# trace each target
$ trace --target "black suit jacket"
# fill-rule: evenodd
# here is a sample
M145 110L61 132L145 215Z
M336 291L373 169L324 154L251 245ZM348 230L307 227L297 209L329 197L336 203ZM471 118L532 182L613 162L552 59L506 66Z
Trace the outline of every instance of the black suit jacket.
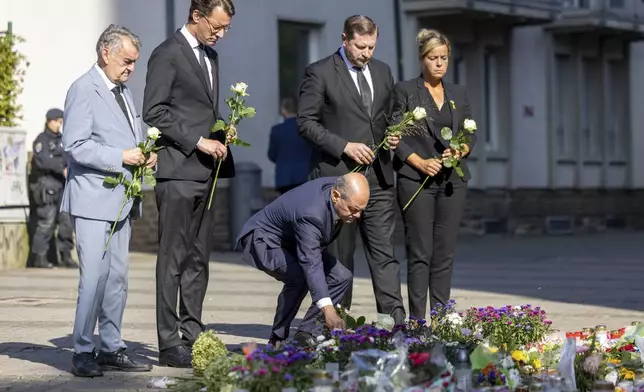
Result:
M443 151L449 147L449 142L442 138L438 127L432 123L430 107L432 98L424 83L423 76L397 83L394 89L394 103L393 116L395 121L399 122L404 112L412 111L417 107L424 107L428 115L421 124L422 132L415 132L403 137L395 150L394 163L394 169L401 175L417 180L424 180L426 175L416 169L405 161L414 152L424 159L442 155ZM452 116L452 130L455 137L463 127L464 120L472 117L471 107L468 100L466 88L464 86L443 82L446 98L444 105L448 105ZM471 177L467 163L468 155L459 163L465 175L462 181L468 181ZM453 170L443 168L447 180L460 178ZM477 139L477 131L469 135L471 140L468 144L471 154Z
M383 62L373 58L368 64L373 84L373 104L371 117L363 106L359 92L339 51L332 55L309 65L306 69L300 92L297 121L299 134L313 143L317 150L313 157L312 170L317 170L319 176L339 176L347 173L356 167L357 163L343 153L347 142L358 142L377 145L382 141L391 111L392 90L394 82L389 66ZM390 151L381 149L373 165L375 170L387 185L393 185L393 171Z
M297 259L302 268L314 302L329 295L325 276L323 260L330 256L322 257L325 249L339 233L342 223L334 224L334 208L331 201L331 190L336 178L323 177L308 182L282 195L253 216L246 222L238 236L236 248L243 249L242 259L251 265L261 270L276 271L288 260L284 258L275 259L268 256L266 249L282 249Z
M209 94L207 83L195 54L183 34L179 31L155 48L149 60L145 87L143 107L143 119L149 125L158 128L162 133L157 145L165 147L158 152L157 179L175 179L199 181L206 181L211 175L214 168L214 158L197 150L196 145L200 137L214 139L224 143L225 137L221 131L215 134L209 132L219 117L218 105L219 97L218 56L214 49L206 46L206 53L212 66L213 94ZM234 162L229 148L227 157L220 169L219 178L234 177Z

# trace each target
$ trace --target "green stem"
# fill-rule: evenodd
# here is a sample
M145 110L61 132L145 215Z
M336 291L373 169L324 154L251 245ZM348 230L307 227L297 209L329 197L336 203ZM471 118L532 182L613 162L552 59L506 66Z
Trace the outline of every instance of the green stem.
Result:
M211 205L215 190L218 178L218 176L222 162L222 159L218 159L218 163L215 176L211 190L207 206L207 209L210 210Z
M376 148L372 150L372 154L374 154L375 155L378 150L384 145L386 141L386 136L382 141ZM362 169L364 165L359 165L352 170L351 173L353 173L357 172Z
M131 187L131 182L130 185L126 191L126 196L120 208L119 212L115 221L112 226L109 238L105 247L104 251L107 251L110 243L117 224L119 223L120 217L125 205L129 199L128 195Z
M415 193L412 197L403 208L403 211L407 211L406 210L415 199L423 188L430 177L431 176L427 176L426 178Z

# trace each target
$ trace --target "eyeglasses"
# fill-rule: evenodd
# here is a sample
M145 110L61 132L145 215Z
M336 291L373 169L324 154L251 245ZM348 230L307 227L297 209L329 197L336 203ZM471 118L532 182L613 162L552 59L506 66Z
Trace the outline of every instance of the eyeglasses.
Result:
M216 34L223 30L226 34L230 29L231 27L230 23L229 25L221 26L215 26L206 16L202 14L202 18L205 20L209 27L212 34Z

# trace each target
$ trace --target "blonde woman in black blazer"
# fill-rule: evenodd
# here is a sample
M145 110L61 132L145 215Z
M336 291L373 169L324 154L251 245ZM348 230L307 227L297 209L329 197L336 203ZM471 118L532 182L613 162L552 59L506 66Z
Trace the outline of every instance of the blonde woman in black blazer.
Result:
M401 208L411 199L426 178L431 176L412 204L403 212L408 260L408 289L410 316L425 318L428 290L430 294L430 305L433 309L438 303L446 304L450 297L453 260L459 227L465 203L467 185L470 175L467 165L467 158L476 140L476 134L471 134L471 141L465 147L463 156L449 148L449 142L441 138L441 128L450 127L455 135L462 129L464 120L473 118L464 86L447 83L442 80L448 68L451 49L449 39L438 31L422 29L417 36L419 58L422 74L418 77L395 85L394 121L399 121L403 113L420 106L426 110L427 116L419 125L423 130L403 137L395 151L394 167L398 174L397 183L398 201ZM463 179L452 169L444 168L440 157L448 157L453 154L461 160L460 165L464 173Z

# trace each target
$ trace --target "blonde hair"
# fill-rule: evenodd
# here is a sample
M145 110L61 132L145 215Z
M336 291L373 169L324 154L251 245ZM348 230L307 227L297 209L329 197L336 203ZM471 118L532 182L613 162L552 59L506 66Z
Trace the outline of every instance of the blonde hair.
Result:
M437 47L445 45L448 50L448 54L451 54L451 45L449 39L443 34L436 30L432 29L421 29L417 35L418 53L419 59L423 59L427 54Z

